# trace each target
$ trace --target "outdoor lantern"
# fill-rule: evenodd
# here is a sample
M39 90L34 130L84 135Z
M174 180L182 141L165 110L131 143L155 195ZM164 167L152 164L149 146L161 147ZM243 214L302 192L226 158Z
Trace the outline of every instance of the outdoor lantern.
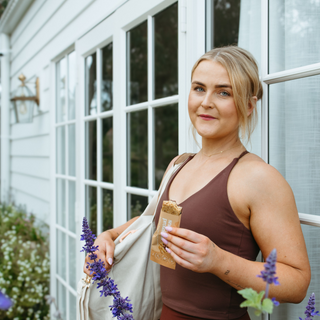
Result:
M29 88L28 88L25 83L26 78L22 73L19 77L21 84L16 91L14 96L11 100L14 105L14 109L17 123L28 123L32 122L33 118L33 109L35 104L39 105L39 78L37 78L35 83L36 89L36 95L34 96Z

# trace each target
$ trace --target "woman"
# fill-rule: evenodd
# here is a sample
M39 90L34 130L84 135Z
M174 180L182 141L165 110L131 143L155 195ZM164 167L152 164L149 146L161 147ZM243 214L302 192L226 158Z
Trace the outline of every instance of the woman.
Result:
M202 56L195 64L192 71L192 81L188 104L189 115L194 128L202 138L202 149L195 155L191 156L170 179L160 201L171 199L183 207L182 219L180 228L170 228L162 233L162 238L177 265L176 271L161 266L161 287L164 303L161 320L180 319L250 319L245 309L238 307L243 300L236 291L248 287L258 291L265 290L265 283L257 276L263 268L263 263L254 261L260 248L265 259L273 249L277 248L277 274L281 286L271 286L269 295L281 302L299 303L305 297L310 280L310 268L305 244L292 190L280 173L257 156L247 152L240 139L249 138L253 130L256 116L256 103L262 96L262 88L259 80L258 69L253 57L247 51L237 47L225 47L212 50ZM101 249L98 254L111 265L114 251L114 240L134 219L124 225L103 233L97 238L96 243ZM160 207L154 220L158 223ZM178 157L169 164L169 169Z

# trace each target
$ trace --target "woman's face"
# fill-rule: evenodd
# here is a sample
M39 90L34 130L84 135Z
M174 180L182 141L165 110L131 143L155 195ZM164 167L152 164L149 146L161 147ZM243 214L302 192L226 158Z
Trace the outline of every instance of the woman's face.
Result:
M220 63L208 60L204 60L198 65L193 74L191 88L188 101L188 109L190 118L193 125L196 129L198 134L204 138L215 139L224 138L230 135L234 135L238 136L239 120L233 97L233 93L228 74L226 70Z

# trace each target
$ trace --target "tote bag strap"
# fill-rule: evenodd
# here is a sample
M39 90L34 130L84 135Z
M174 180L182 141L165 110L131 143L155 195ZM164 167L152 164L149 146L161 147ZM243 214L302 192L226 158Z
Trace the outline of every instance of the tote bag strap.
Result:
M192 153L184 153L178 157L172 167L171 167L163 178L162 182L159 188L157 198L157 202L155 207L154 214L155 215L156 210L158 206L158 203L166 187L168 182L173 174L187 161L190 156L195 155Z

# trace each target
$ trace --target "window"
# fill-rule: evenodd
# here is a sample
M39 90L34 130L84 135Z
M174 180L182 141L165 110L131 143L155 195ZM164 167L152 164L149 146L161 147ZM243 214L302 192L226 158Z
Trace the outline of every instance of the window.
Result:
M305 300L299 304L282 304L274 310L271 319L297 319L303 316L310 295L313 291L316 296L320 296L320 287L319 256L320 244L319 240L320 214L319 188L320 178L319 162L320 146L320 113L318 109L320 98L318 91L320 81L319 56L319 42L317 34L319 27L320 3L316 1L283 1L271 0L267 1L245 0L207 0L207 24L206 33L207 49L226 45L235 44L248 50L252 53L258 62L264 91L264 97L262 102L258 107L260 122L254 133L249 150L261 156L267 162L276 167L289 183L293 190L297 205L311 265L312 275L311 283Z
M127 79L126 83L127 91L127 105L125 109L127 125L127 179L126 183L127 203L127 220L141 214L159 186L163 175L169 162L178 154L178 5L175 3L131 29L127 33Z
M113 126L113 43L110 43L102 48L98 48L95 52L85 58L85 115L84 119L85 137L85 178L84 182L85 194L85 214L88 220L90 228L94 234L98 234L107 229L113 228Z
M76 130L75 107L76 79L76 55L74 51L65 56L56 63L56 104L55 123L56 157L55 161L56 165L55 172L56 206L56 222L55 226L56 252L56 272L55 276L57 297L59 308L62 313L62 318L68 320L74 319L76 312L76 272L76 226L75 213L76 191Z

